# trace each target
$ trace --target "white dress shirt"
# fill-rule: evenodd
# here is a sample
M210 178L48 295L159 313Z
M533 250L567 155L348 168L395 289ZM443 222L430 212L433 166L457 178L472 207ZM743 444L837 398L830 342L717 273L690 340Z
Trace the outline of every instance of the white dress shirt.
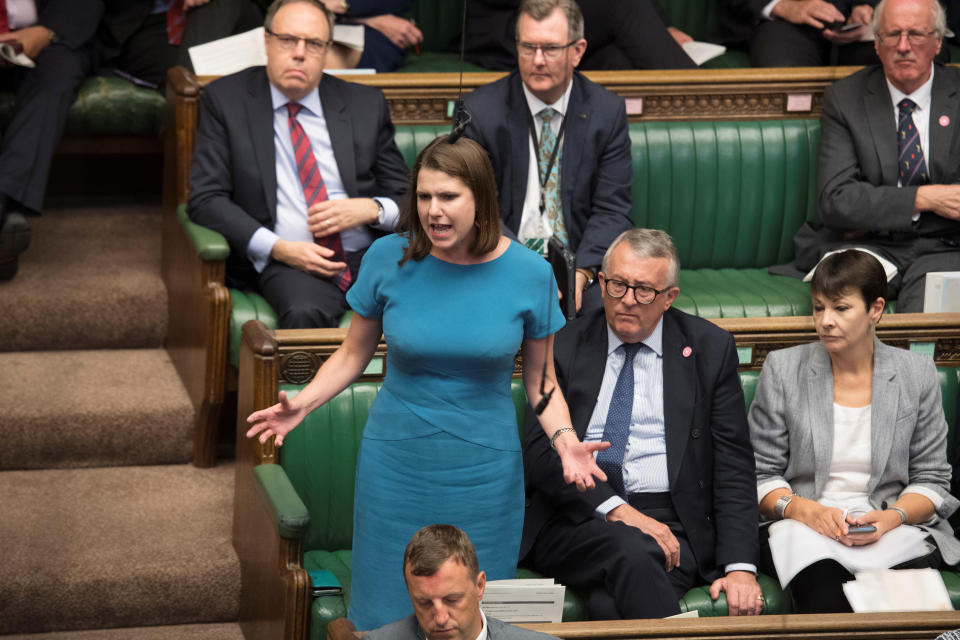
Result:
M11 31L35 25L38 19L38 15L35 2L34 0L6 0L6 7L8 15L8 23Z

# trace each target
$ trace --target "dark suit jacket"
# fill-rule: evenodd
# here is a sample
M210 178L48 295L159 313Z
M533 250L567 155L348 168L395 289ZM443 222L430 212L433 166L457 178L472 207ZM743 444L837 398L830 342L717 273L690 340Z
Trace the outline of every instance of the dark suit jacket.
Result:
M628 128L623 99L575 72L568 108L564 135L561 175L561 197L565 223L571 247L576 253L578 267L598 267L607 246L623 231L633 226L630 218L632 169ZM515 235L520 226L529 168L529 145L528 108L519 74L515 71L502 79L477 89L465 97L465 106L473 118L465 133L488 150L496 174L502 220Z
M663 316L663 368L664 414L668 477L673 504L696 557L701 577L708 582L720 576L726 564L741 562L757 564L758 520L754 458L747 425L744 398L737 374L738 360L733 336L707 321L671 308ZM563 481L561 463L541 428L528 412L527 445L524 455L528 499L520 557L528 552L541 528L553 517L562 516L576 523L597 517L594 509L616 493L607 483L599 483L595 489L581 493ZM597 400L605 369L608 343L605 315L601 309L574 320L557 334L554 355L559 386L570 408L573 426L582 441ZM692 350L688 358L682 355L687 346Z
M414 614L411 615L377 629L369 631L364 637L370 640L420 640L425 637ZM554 636L514 626L488 616L487 620L488 640L557 640Z
M56 33L61 43L72 49L77 49L89 42L95 33L103 12L103 0L36 0L37 24L47 27Z
M273 229L276 219L276 193L277 187L272 106L268 81L264 67L255 67L215 80L201 94L196 145L190 177L191 195L187 206L190 219L225 235L231 247L231 268L238 270L249 264L246 251L251 236L262 226ZM347 193L352 197L388 196L398 201L406 189L408 172L394 139L394 130L383 94L378 90L325 75L319 85L320 99L328 127L335 158Z

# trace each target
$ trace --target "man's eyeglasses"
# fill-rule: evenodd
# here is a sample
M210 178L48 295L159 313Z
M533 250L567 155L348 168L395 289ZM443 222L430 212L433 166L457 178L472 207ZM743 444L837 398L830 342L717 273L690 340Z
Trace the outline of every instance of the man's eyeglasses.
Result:
M331 45L331 41L326 41L308 38L303 38L288 34L280 34L267 30L268 35L274 37L282 50L291 50L296 48L302 40L305 44L305 49L308 54L313 55L318 55L322 53Z
M881 45L892 47L900 43L902 37L905 35L910 45L917 46L924 44L930 36L936 33L936 30L923 31L911 30L906 31L897 30L888 32L879 32L874 35Z
M554 44L545 44L541 45L530 43L517 43L518 53L520 57L527 58L533 58L536 54L537 50L540 50L546 59L558 59L563 51L577 42L579 40L575 39L564 45Z
M628 290L633 290L634 299L640 304L650 304L655 300L656 296L663 293L671 288L670 286L660 290L647 286L643 285L632 286L622 281L613 279L604 279L604 285L605 291L610 297L618 299L622 298L627 294Z

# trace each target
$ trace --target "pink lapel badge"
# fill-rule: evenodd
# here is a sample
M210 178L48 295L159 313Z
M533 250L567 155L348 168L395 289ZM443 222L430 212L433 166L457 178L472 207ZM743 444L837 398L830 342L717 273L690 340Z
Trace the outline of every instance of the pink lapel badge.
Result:
M938 120L939 124L941 127L945 127L949 126L950 122L950 120L949 116L945 115L941 115Z
M688 346L687 346L683 348L682 353L683 357L687 358L688 357L692 354L692 348Z

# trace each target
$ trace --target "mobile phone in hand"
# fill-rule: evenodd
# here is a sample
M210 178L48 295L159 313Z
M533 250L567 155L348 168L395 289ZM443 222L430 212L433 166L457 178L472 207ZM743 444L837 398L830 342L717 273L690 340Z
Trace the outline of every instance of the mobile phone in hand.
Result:
M853 535L862 534L873 533L877 531L876 527L873 525L857 525L848 527L848 535Z

